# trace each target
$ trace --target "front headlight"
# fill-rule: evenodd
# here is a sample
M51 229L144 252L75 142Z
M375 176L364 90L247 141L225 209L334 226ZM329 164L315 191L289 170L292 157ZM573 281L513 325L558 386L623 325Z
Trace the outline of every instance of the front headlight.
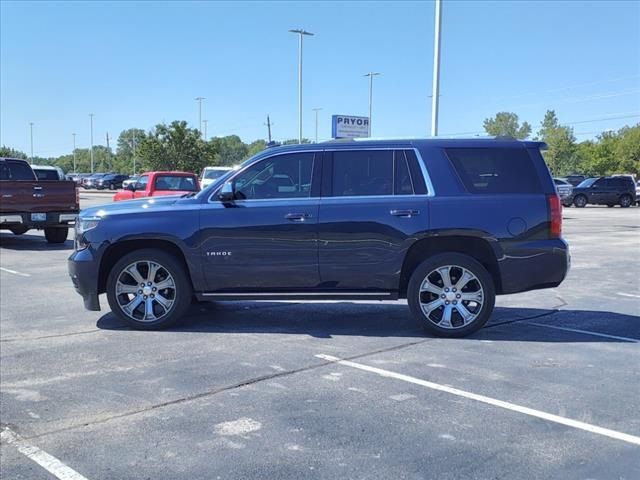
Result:
M91 216L93 217L79 217L76 223L76 234L80 235L96 227L100 221L102 217Z

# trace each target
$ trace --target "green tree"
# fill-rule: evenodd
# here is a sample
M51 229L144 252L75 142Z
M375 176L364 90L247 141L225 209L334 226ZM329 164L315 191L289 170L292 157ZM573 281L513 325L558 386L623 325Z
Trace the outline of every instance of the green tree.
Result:
M260 139L255 141L248 145L247 158L252 156L258 153L267 148L267 142L264 140Z
M114 160L114 170L123 173L131 174L134 173L139 173L141 165L136 157L136 168L137 172L134 172L134 163L133 159L134 145L136 150L138 150L141 143L147 137L146 133L143 129L133 128L122 131L118 137L117 144L116 157Z
M0 157L5 157L23 159L28 159L28 158L27 154L23 152L9 147L3 146L1 147L0 148Z
M232 166L241 163L248 155L248 147L236 134L223 137L214 137L210 142L213 146L216 153L215 154L214 165Z
M625 127L618 131L618 140L614 149L614 153L615 157L618 161L618 173L632 173L636 175L640 175L640 122L632 127Z
M566 175L575 172L579 165L579 159L576 153L575 137L572 128L560 125L554 110L548 110L545 115L538 133L540 139L548 145L548 150L542 153L548 165L554 175Z
M496 136L506 136L521 139L526 139L531 133L531 125L526 121L520 126L518 114L510 112L499 112L492 118L485 119L483 125L485 130L489 135Z
M159 124L141 141L138 153L142 163L142 167L146 170L176 170L189 171L198 173L212 161L208 156L209 150L202 140L198 130L189 128L186 121L173 121L170 125Z

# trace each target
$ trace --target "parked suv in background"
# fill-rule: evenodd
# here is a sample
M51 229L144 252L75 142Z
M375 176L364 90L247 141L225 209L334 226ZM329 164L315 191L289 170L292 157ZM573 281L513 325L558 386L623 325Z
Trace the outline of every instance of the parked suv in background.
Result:
M617 204L624 208L628 207L634 204L636 200L636 187L631 176L616 176L612 177L607 177L591 178L584 181L572 190L572 202L576 207L580 208L584 207L588 204L596 204L605 205L612 207Z
M571 199L572 195L573 187L570 183L565 180L558 178L554 178L554 182L557 191L564 206L567 207L571 206Z
M123 187L123 182L129 178L129 175L115 174L109 174L97 179L95 183L96 189L101 190L105 189L114 190Z
M555 287L563 281L569 266L568 246L561 236L561 205L555 186L539 150L543 143L499 139L357 141L275 147L257 154L232 173L197 194L122 202L83 210L76 227L75 250L69 260L69 273L88 310L100 310L98 295L104 292L114 314L137 329L155 329L170 326L185 313L193 297L202 300L293 299L391 300L406 297L412 313L432 334L453 337L468 335L484 325L493 311L495 295Z
M575 174L573 175L569 175L564 179L573 186L577 186L585 180L588 178L584 175L579 175Z

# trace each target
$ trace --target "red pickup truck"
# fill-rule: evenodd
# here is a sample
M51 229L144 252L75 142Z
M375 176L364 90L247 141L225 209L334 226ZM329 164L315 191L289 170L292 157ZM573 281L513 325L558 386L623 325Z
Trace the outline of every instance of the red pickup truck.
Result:
M129 200L146 197L169 195L176 195L197 192L201 189L196 175L192 173L172 171L157 171L142 174L135 183L130 184L122 190L117 192L113 197L113 201Z
M39 180L29 164L23 160L0 157L0 229L9 230L18 236L32 229L44 229L46 240L50 243L63 243L67 238L70 223L74 223L79 210L79 200L75 182L71 181L51 180Z

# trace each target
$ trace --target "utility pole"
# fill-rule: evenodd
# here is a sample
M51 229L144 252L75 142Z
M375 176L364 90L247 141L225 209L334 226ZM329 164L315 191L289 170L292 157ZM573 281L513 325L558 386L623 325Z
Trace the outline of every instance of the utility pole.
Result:
M299 132L298 136L299 142L301 145L303 136L302 132L303 130L302 126L303 122L302 91L302 74L303 52L303 36L313 36L314 34L306 31L302 29L290 29L289 32L298 34L299 38L298 67L298 89L299 123Z
M94 115L95 114L91 113L89 114L90 120L90 156L91 172L93 175L94 171L94 164L93 133L93 119Z
M312 109L315 113L315 143L318 143L318 112L322 110L322 108L314 108Z
M136 159L135 138L135 134L136 133L132 132L132 137L131 142L132 146L133 166L133 175L137 174L136 173Z
M110 133L106 132L106 136L107 152L109 166L109 170L112 170L112 164L110 150L110 139L109 134Z
M369 137L371 137L372 127L372 95L373 81L373 77L381 74L377 72L370 72L364 75L366 77L368 76L370 80L369 93Z
M206 118L204 121L203 119L204 129L204 140L207 141L207 127L208 121Z
M205 100L205 97L197 97L194 99L198 102L199 108L199 131L202 136L202 129L203 125L202 124L202 101Z
M76 171L76 133L72 133L73 141L73 172L75 175Z
M436 137L438 134L439 95L440 64L441 40L441 26L442 4L441 0L435 0L435 18L434 41L434 54L432 96L432 104L431 135Z
M265 124L268 128L268 143L270 144L272 140L271 130L271 126L272 124L270 121L269 115L267 115L267 123Z
M34 157L33 150L33 127L34 123L32 122L29 123L30 127L30 163L33 164L33 155Z

